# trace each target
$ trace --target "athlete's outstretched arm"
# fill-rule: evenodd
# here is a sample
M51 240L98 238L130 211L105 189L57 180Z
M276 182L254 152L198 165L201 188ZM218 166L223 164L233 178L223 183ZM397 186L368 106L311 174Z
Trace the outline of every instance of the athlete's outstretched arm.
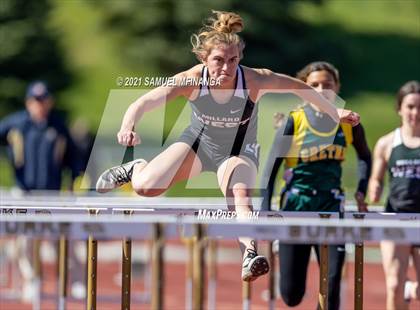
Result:
M166 104L179 96L189 97L195 87L181 85L182 80L185 78L195 77L195 72L197 71L196 66L189 70L178 74L173 77L176 82L174 86L161 86L152 90L140 97L129 106L124 116L120 130L117 135L118 142L123 145L132 146L140 143L140 138L133 129L137 123L142 117L144 113Z
M386 153L388 140L389 140L387 136L383 136L385 137L380 138L376 144L374 149L373 156L373 162L372 173L369 182L368 190L369 200L372 202L378 202L380 199L382 193L384 176L386 171L387 164Z
M358 124L360 118L358 114L345 109L338 109L311 87L302 81L286 75L273 72L267 69L255 69L259 74L259 79L258 77L260 92L260 97L266 93L283 92L291 92L302 98L304 100L312 103L325 113L329 114L334 121L339 122L348 122L354 126Z
M353 145L356 151L358 160L358 178L359 176L358 184L356 192L354 196L357 203L359 213L360 212L368 212L367 205L365 200L369 178L371 173L372 163L371 153L369 147L367 143L364 129L361 123L356 126L352 128L353 138Z

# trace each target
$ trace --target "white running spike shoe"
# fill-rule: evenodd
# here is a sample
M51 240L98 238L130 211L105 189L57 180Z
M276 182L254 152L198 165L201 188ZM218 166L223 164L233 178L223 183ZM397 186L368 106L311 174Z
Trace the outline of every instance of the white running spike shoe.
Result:
M133 171L135 164L142 163L146 163L145 159L137 159L111 168L102 173L98 179L96 185L96 191L100 193L106 193L131 181Z

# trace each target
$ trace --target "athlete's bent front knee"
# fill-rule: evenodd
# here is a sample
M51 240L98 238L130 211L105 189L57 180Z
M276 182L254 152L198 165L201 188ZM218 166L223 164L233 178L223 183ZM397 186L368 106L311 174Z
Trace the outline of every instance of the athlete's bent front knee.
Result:
M138 195L148 197L153 197L158 196L165 192L166 188L158 188L155 183L156 182L151 182L148 180L144 178L139 178L141 179L133 180L132 183L132 187L133 189Z

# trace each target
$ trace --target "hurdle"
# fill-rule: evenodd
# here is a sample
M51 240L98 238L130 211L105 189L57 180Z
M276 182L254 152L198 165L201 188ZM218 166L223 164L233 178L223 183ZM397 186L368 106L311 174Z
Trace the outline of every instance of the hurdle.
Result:
M40 310L41 308L41 301L39 297L40 297L41 285L42 269L40 253L41 240L37 238L37 239L34 240L33 246L33 250L32 257L33 255L34 276L35 292L34 297L35 297L33 305L33 309L36 310Z
M59 273L58 278L59 284L58 295L59 293L58 310L65 310L66 308L67 289L68 275L68 241L64 235L61 235L59 239L59 251L58 255L59 265Z
M204 305L204 244L204 233L202 224L198 223L193 225L194 235L193 258L193 289L192 293L193 299L192 305L193 309L203 309Z
M193 227L202 227L201 240L205 236L213 240L222 237L231 237L248 236L263 240L277 240L297 242L307 241L320 243L343 242L353 243L366 241L379 241L386 238L400 242L418 243L418 215L412 214L406 215L404 223L397 224L394 220L388 220L388 224L377 225L373 219L384 218L384 216L378 214L366 215L364 221L347 219L339 220L332 219L321 222L316 221L309 226L298 218L288 218L286 213L267 213L267 218L262 218L260 223L243 223L235 221L222 221L216 223L212 221L198 221L195 217L187 216L181 218L177 215L170 216L161 214L151 217L144 215L130 219L118 217L118 213L111 218L105 214L96 216L85 220L69 221L68 217L60 217L59 213L52 213L47 216L34 212L44 209L38 207L26 208L26 213L12 212L12 216L2 216L0 234L5 235L22 232L33 237L39 238L43 237L54 238L65 235L69 238L87 238L92 237L91 241L114 239L119 236L124 237L128 236L141 238L148 237L153 237L152 232L157 220L161 223L163 236L179 236L180 226L188 237L199 234L191 231ZM199 305L203 305L202 282L201 283L200 292L195 292L194 309L200 309ZM116 232L118 226L121 230L119 234L113 234L107 233L108 226L111 231ZM134 223L141 223L148 229L141 229ZM93 295L90 305L94 306L96 294ZM204 255L197 255L195 261L200 261ZM122 212L123 206L115 208L118 212ZM34 217L27 217L32 213L38 215ZM63 231L58 236L60 226ZM1 214L10 214L10 207L7 212ZM94 242L91 253L94 254ZM197 248L203 251L203 246ZM141 214L134 212L135 216ZM355 217L356 213L349 215ZM31 224L25 226L25 222Z
M328 244L323 243L319 245L320 265L320 275L319 284L320 290L319 295L319 299L318 303L321 310L328 310L328 289L329 279L328 275L329 265L329 253ZM320 218L325 219L329 219L331 214L319 214Z
M187 248L188 253L188 257L186 269L186 286L185 307L187 310L191 310L192 308L192 301L193 279L193 270L194 248L194 239L192 238L185 238L184 237Z
M130 310L130 299L131 293L130 295L131 289L130 291L131 277L131 238L124 238L122 246L122 282L121 286L122 288L121 292L122 308L124 310Z
M163 280L164 276L163 269L163 227L158 223L153 225L153 238L152 261L152 298L151 309L162 309L164 304L163 303Z
M208 240L208 273L209 277L208 284L208 302L207 309L211 310L215 310L216 308L216 302L217 269L217 240L213 239L209 239L211 240Z
M364 255L364 251L363 242L359 242L355 244L355 265L354 288L355 291L354 296L354 304L356 310L361 310L363 307L363 275ZM354 219L363 219L365 216L365 214L353 214Z
M268 290L269 294L268 299L269 307L268 305L269 310L274 310L275 308L276 293L275 274L274 269L275 271L275 255L273 250L273 246L274 242L270 241L268 244L269 253L268 254L269 265L271 270L269 273L268 286Z
M88 249L87 258L88 256L87 263L87 304L86 309L91 310L96 310L97 280L97 240L91 235L89 234L87 244Z

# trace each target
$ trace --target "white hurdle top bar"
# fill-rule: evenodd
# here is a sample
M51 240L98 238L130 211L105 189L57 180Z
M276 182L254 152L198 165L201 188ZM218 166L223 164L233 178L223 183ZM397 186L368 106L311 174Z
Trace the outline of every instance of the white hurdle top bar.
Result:
M420 244L420 220L370 220L351 219L287 218L282 217L268 218L260 218L256 220L201 220L198 216L154 215L110 215L78 217L63 215L31 215L6 215L0 217L0 235L11 235L22 234L32 237L57 238L61 235L65 235L71 239L86 239L91 235L98 240L109 240L130 237L134 239L148 239L152 237L153 225L159 223L164 224L164 237L169 238L192 235L195 225L200 224L205 225L206 235L213 238L226 238L251 237L261 240L278 240L291 243L353 243L367 241L393 240L398 243Z
M14 196L0 190L0 235L22 234L50 238L57 238L63 234L72 239L86 239L90 234L99 239L116 239L122 237L130 237L140 239L148 239L152 236L153 224L163 223L165 237L172 238L192 234L192 227L197 224L203 224L206 228L206 234L210 237L236 238L240 236L247 236L262 240L279 240L283 242L304 243L348 243L367 241L393 240L402 243L420 243L420 213L382 213L376 212L368 213L344 212L344 219L338 219L338 212L305 212L261 211L257 220L246 222L235 220L216 219L211 216L215 212L227 211L225 198L174 198L162 197L152 198L109 196L84 196L64 195ZM253 201L258 210L261 200L254 197ZM199 218L204 211L211 215ZM329 219L319 217L329 214ZM363 220L354 218L363 216Z

